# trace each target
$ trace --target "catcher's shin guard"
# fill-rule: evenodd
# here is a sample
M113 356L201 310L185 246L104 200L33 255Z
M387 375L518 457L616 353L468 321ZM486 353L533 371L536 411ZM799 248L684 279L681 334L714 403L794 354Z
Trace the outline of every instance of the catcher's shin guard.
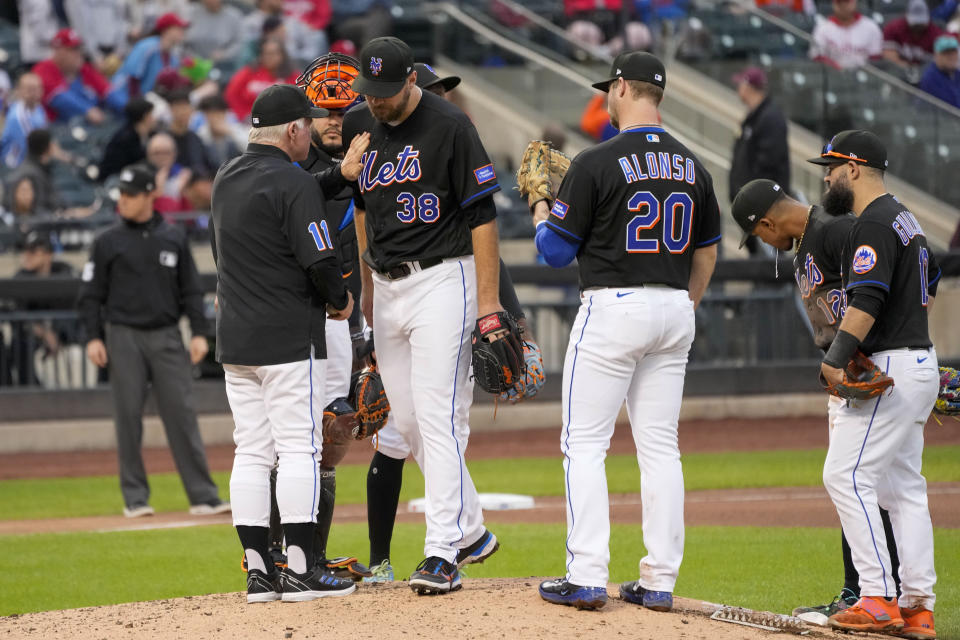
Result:
M322 563L326 558L326 549L334 510L336 487L336 472L335 468L320 467L320 486L314 543L314 555L317 563Z

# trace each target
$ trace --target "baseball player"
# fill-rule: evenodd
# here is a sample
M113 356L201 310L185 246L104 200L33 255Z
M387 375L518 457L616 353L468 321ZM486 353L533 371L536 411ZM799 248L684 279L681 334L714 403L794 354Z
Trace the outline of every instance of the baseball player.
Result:
M561 446L563 452L567 503L566 576L541 583L539 593L546 601L594 610L606 604L609 554L609 512L604 460L621 404L625 401L637 449L642 482L643 536L648 553L639 563L639 579L620 586L621 599L662 612L672 608L672 594L683 553L683 477L676 435L687 359L694 336L694 311L710 281L721 237L718 206L710 175L691 152L657 124L666 75L662 61L645 52L624 52L615 59L608 78L592 86L608 94L608 110L619 135L579 154L573 161L551 206L545 201L535 203L536 246L550 266L561 267L578 258L582 304L572 327L564 365Z
M882 142L871 132L857 130L838 133L811 162L826 167L824 209L834 215L852 210L856 217L845 246L842 273L847 309L821 366L821 375L829 385L844 382L844 369L859 349L896 382L894 388L872 400L848 401L836 409L823 475L825 486L836 507L860 577L860 600L854 605L829 617L830 626L845 630L894 632L909 638L934 638L935 580L932 526L927 502L926 481L921 474L923 428L937 398L939 383L938 361L928 333L931 284L938 280L923 230L908 209L887 191L883 181L888 157ZM902 596L898 599L878 505L887 507L898 544Z
M301 90L291 85L275 85L261 92L253 106L251 138L246 153L222 166L214 182L211 242L218 270L217 358L224 366L227 395L234 415L236 450L231 480L234 521L249 569L247 580L247 602L302 601L353 593L354 583L332 577L312 565L312 554L319 490L318 459L322 452L320 424L326 370L324 328L326 316L345 321L352 311L352 296L343 281L332 239L332 221L324 217L324 192L319 181L291 163L305 160L310 146L310 118L327 116L327 111L314 107ZM288 565L278 576L272 563L267 567L270 505L270 471L278 457L277 498L287 546ZM359 158L367 141L362 135L334 173L353 180L359 173Z
M745 233L742 247L748 237L755 236L774 248L786 251L795 248L794 275L811 326L816 346L825 351L830 347L846 308L846 300L841 277L844 245L856 218L848 213L831 216L821 207L802 204L785 193L778 183L766 179L757 179L746 184L735 196L731 214ZM821 606L796 608L792 614L814 623L825 624L830 616L855 604L860 594L859 576L853 563L846 536L842 534L841 541L845 580L842 590L830 603ZM891 562L891 573L899 590L898 558L895 539L888 512L881 508L880 514L887 540L887 547ZM832 431L836 412L843 402L831 395L828 402L828 423ZM935 282L930 295L935 292Z
M469 119L450 103L417 87L412 50L397 38L376 38L362 47L359 76L352 85L367 101L348 112L343 123L344 144L363 131L371 133L371 142L354 195L363 285L361 307L368 324L375 330L378 363L397 429L424 473L427 499L425 557L408 582L417 593L445 593L462 588L458 567L468 560L481 561L497 550L497 538L485 529L477 495L463 457L468 437L468 414L473 392L469 378L470 334L475 322L502 310L498 297L498 252L493 193L499 189L495 172Z

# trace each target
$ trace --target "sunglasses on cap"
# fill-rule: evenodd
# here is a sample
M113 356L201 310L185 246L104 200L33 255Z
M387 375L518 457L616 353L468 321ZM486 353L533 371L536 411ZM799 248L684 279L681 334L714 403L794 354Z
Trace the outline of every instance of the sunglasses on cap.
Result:
M821 158L836 158L843 162L852 161L866 164L867 160L862 158L841 153L834 151L832 143L827 143L823 148L820 155Z

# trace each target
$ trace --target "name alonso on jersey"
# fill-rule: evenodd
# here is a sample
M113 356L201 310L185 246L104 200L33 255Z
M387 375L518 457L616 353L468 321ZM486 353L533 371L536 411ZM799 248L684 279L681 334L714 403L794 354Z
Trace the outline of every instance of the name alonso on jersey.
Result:
M628 184L645 180L665 180L682 181L692 185L695 184L695 166L693 160L676 153L672 154L665 152L646 152L641 160L637 154L619 157L618 161L626 181Z

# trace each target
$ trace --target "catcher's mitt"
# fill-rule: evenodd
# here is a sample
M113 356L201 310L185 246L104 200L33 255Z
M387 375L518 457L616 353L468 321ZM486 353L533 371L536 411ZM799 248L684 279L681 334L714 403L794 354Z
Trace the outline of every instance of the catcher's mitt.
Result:
M472 360L473 376L479 386L488 393L499 394L509 391L525 374L524 352L521 343L521 334L518 325L508 313L502 311L489 314L478 319L473 333L472 348Z
M374 363L360 371L353 386L359 429L355 438L362 439L371 436L385 426L390 410L389 402L386 396L381 377Z
M373 576L373 573L355 557L339 557L331 559L324 560L324 567L327 573L335 577L342 579L349 579L355 582L360 582L364 578Z
M960 372L956 369L948 367L940 367L940 388L938 396L934 406L934 412L941 415L954 416L960 415Z
M545 383L545 379L541 351L538 345L531 341L523 341L523 347L525 362L525 374L517 380L513 387L500 394L500 399L514 404L524 399L535 396Z
M349 447L350 442L355 439L360 427L354 411L345 398L338 398L330 403L324 410L322 425L323 442L321 452L321 465L333 468L343 459Z
M532 212L535 204L541 200L547 200L551 203L555 199L561 183L569 168L570 158L558 150L553 149L550 142L537 140L533 140L528 145L520 162L516 177L519 191L522 195L527 197L528 204Z
M828 392L840 398L850 400L862 400L876 397L894 385L894 380L886 374L862 352L857 351L846 367L843 372L843 379L840 383L834 384L827 383L821 375L821 383Z

